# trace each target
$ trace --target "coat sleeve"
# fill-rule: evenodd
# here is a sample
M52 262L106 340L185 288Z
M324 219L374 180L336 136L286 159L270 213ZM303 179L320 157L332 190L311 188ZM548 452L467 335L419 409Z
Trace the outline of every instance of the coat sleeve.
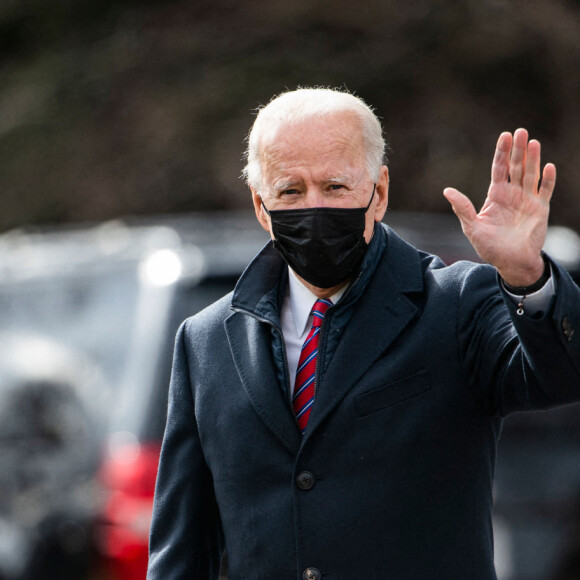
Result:
M185 345L187 323L183 323L177 335L169 394L167 423L161 453L155 495L149 545L148 580L206 579L211 580L218 578L223 547L223 536L210 473L205 461L197 428L194 400L189 379L189 369Z
M466 276L461 292L458 334L462 351L461 355L469 382L491 413L505 416L513 412L545 409L580 401L580 290L565 270L552 261L553 273L556 277L557 290L548 310L538 316L518 315L516 305L503 291L497 292L498 280L490 280L489 270L495 276L493 269L483 266L477 267Z

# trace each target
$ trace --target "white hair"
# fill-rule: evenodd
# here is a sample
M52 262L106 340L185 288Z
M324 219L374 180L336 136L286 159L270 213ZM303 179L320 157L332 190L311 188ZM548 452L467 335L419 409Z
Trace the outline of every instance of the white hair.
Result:
M283 93L273 98L268 105L260 109L247 139L248 146L245 154L246 164L242 174L249 186L260 192L262 185L262 171L260 157L260 149L262 134L267 126L299 123L314 117L346 112L354 113L360 121L366 158L367 174L373 179L378 179L381 166L385 163L385 142L380 121L369 106L360 98L342 90L323 88L300 88L296 90Z

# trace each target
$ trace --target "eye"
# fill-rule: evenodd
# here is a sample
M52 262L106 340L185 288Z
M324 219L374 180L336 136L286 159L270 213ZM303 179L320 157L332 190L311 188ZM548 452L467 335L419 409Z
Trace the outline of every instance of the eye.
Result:
M331 184L330 187L331 190L339 190L344 188L345 186L342 184Z
M295 195L299 193L300 192L296 189L287 189L282 191L281 191L280 195L284 196L285 195Z

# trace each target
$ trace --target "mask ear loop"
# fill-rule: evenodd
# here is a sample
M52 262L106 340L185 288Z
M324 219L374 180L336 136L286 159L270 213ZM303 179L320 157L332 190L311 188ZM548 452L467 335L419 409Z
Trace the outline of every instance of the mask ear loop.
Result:
M266 211L267 215L271 217L270 211L267 209L263 201L263 199L260 194L259 196L261 201L261 204L265 211Z
M365 209L365 213L369 208L373 199L375 193L376 187L376 182L373 187L373 190L368 204Z

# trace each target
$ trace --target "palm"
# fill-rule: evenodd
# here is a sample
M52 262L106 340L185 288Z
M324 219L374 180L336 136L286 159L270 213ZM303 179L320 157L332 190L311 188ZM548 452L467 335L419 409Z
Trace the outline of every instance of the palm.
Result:
M481 258L495 266L505 280L514 285L529 285L540 276L543 266L540 253L546 237L549 203L555 184L555 166L549 163L544 169L541 184L538 190L540 174L540 144L536 141L527 142L527 132L521 128L513 135L504 132L499 138L492 166L492 177L486 200L478 214L468 198L455 189L447 188L445 194L459 218L464 232Z

